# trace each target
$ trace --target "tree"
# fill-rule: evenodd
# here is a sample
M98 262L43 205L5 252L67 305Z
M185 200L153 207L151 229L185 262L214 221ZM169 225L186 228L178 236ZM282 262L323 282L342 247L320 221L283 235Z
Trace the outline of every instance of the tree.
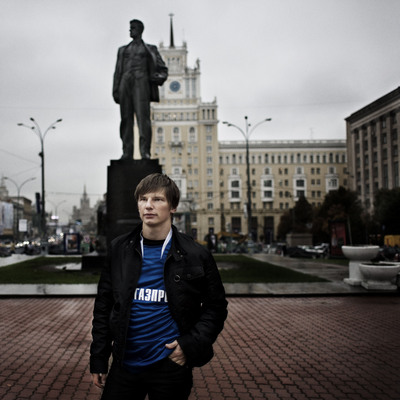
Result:
M318 242L324 242L329 241L330 236L329 227L330 222L344 221L347 225L348 231L348 236L352 244L361 244L367 242L364 218L364 212L361 203L358 199L356 192L340 187L335 191L331 191L326 195L323 203L319 209L314 220L313 229L314 240Z
M311 204L307 200L304 196L300 196L294 207L293 212L294 213L293 218L293 232L302 233L309 232L312 224L313 218L313 208Z
M278 240L283 241L285 240L287 234L292 230L293 220L291 213L291 210L287 210L280 218L280 221L277 230Z
M381 229L383 234L400 234L400 188L393 189L381 189L376 193L374 201L374 218L379 225Z
M282 241L289 232L298 233L306 233L310 232L310 228L312 224L313 218L313 207L307 200L304 196L300 196L293 209L287 211L281 216L279 225L278 226L278 236Z

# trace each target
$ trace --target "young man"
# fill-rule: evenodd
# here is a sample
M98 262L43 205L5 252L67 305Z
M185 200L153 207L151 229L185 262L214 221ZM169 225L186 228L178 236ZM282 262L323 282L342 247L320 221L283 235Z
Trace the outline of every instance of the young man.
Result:
M210 253L188 236L179 232L172 224L172 217L178 206L180 194L176 184L164 174L152 174L143 179L136 188L135 195L142 223L132 232L112 240L108 266L101 274L94 309L90 366L94 385L104 389L102 399L144 400L147 394L150 400L183 400L189 397L192 386L192 368L201 366L210 361L213 355L212 345L221 331L227 315L227 303L224 290L215 261ZM112 352L113 360L109 374L108 363Z

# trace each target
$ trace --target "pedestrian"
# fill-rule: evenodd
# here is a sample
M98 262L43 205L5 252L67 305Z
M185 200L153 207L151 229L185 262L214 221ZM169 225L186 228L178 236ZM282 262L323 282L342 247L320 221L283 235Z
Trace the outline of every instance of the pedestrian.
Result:
M161 57L156 46L145 43L142 39L142 34L144 30L144 24L139 20L133 19L130 23L130 35L133 40L129 44L119 48L118 52L113 84L113 97L115 102L120 105L121 122L120 127L120 135L123 146L123 154L121 159L133 159L134 143L133 136L134 116L135 114L139 133L139 143L141 159L150 159L150 152L152 133L150 117L150 102L159 102L159 87L168 79L168 69Z
M223 327L227 314L227 303L224 290L216 264L210 252L187 235L179 232L172 223L172 218L178 207L180 192L174 181L165 175L156 173L145 177L138 185L135 192L141 223L136 229L113 240L109 250L109 261L101 275L94 307L90 367L94 384L103 389L102 400L111 399L144 400L147 394L150 400L183 400L189 397L193 383L192 368L202 366L213 358L213 344ZM109 360L112 352L112 364L108 374Z

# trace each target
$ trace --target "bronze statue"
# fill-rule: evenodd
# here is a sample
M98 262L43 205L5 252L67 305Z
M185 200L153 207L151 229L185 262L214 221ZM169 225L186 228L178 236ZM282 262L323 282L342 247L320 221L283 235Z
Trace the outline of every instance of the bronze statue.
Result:
M113 97L116 103L120 105L121 120L120 129L120 135L123 145L123 154L121 159L133 159L133 137L134 115L136 115L136 119L139 131L139 142L140 152L142 159L149 159L152 133L150 117L150 101L159 102L159 95L158 86L161 86L166 80L168 76L168 69L161 57L156 46L147 44L142 39L142 34L144 29L144 25L141 21L133 19L130 23L130 35L133 40L127 45L120 47L118 51L117 62L114 76L113 93Z

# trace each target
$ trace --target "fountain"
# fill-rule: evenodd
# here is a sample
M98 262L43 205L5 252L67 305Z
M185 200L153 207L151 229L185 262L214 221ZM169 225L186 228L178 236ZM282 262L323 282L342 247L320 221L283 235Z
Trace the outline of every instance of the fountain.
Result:
M360 286L363 279L360 270L359 266L361 263L370 261L375 258L378 254L379 250L379 246L365 245L360 245L356 246L342 246L341 248L343 253L345 257L349 259L349 278L345 278L344 281L346 283L353 286Z
M400 271L400 263L393 262L389 262L369 263L365 262L358 265L362 276L362 280L361 285L365 288L371 290L388 290L390 291L397 290L397 276Z

